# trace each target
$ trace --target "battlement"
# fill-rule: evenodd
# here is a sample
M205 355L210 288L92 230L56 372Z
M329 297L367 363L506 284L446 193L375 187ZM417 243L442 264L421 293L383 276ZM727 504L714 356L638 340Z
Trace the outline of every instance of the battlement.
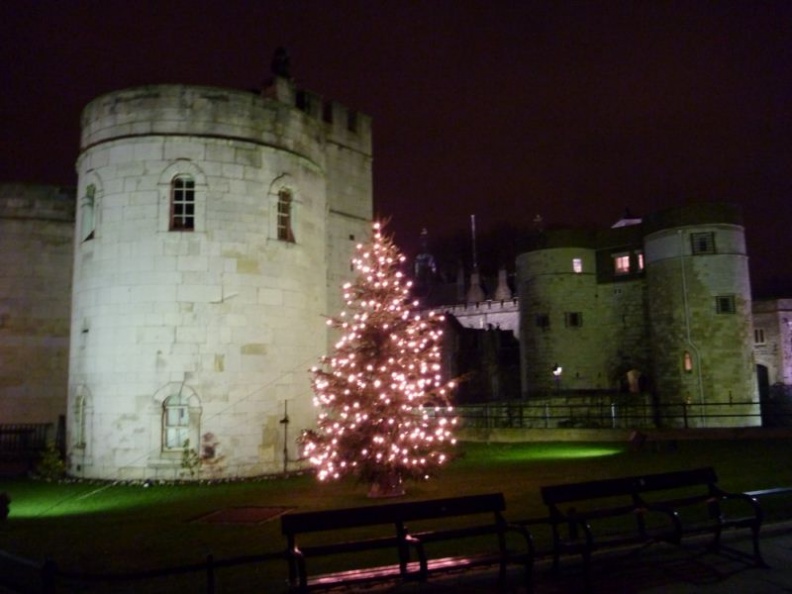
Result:
M488 300L467 304L459 304L439 306L432 309L438 309L457 316L463 315L478 314L484 312L509 312L518 311L519 307L519 302L517 298L513 298L508 300Z
M519 335L519 302L517 298L499 301L489 300L474 303L443 306L432 308L453 316L464 327L474 329L483 329L494 328L506 331L511 331L516 339Z
M33 184L13 183L9 184L0 184L0 218L13 219L23 219L52 220L68 222L73 222L75 213L75 189L73 188Z
M319 96L309 92L296 90L289 80L278 78L261 93L190 85L152 85L115 91L94 99L83 109L81 147L83 151L102 143L120 139L150 136L197 136L239 141L274 147L301 155L317 164L324 163L325 144L331 143L371 156L371 121L369 117L347 109L333 102L323 102Z
M324 123L328 141L371 155L372 129L372 120L370 116L347 107L337 101L326 99L321 95L308 90L296 88L291 80L278 76L269 81L261 92L261 96L295 107L313 119Z

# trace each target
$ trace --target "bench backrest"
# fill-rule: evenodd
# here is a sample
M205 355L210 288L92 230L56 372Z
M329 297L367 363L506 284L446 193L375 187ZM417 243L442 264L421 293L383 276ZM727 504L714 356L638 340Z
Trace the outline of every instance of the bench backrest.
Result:
M281 516L281 524L282 534L286 535L367 526L478 514L489 512L499 514L505 510L505 500L501 492L468 496L409 502L404 502L349 508L290 513Z
M541 487L541 495L544 503L551 507L561 504L629 495L633 492L632 478L617 478Z
M635 477L635 488L638 493L642 493L654 491L677 489L704 485L711 486L717 484L717 476L714 469L710 467L704 467L696 469L677 471L647 475Z
M717 476L713 468L706 467L696 469L619 478L605 479L584 482L541 487L542 501L552 509L561 504L624 496L630 496L652 491L668 490L703 485L713 486L717 481Z

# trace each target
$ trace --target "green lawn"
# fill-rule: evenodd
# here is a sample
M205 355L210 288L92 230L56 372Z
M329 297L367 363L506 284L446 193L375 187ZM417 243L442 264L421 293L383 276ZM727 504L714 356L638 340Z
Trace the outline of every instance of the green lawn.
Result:
M379 504L366 496L367 486L350 481L321 484L313 476L306 476L209 485L156 485L149 487L92 482L58 484L28 480L0 480L0 490L12 497L10 518L0 524L0 549L31 558L53 557L61 568L87 572L123 571L198 562L210 551L218 559L279 550L284 546L278 519L258 524L215 524L194 521L204 515L225 508L247 506L279 507L302 510ZM676 448L646 448L634 453L624 444L460 444L457 458L434 480L408 484L408 500L502 491L507 499L507 518L517 520L546 515L538 493L541 485L713 465L718 472L721 486L729 490L749 490L775 486L792 486L791 447L787 440L745 441L679 441ZM792 518L789 497L766 502L770 519Z

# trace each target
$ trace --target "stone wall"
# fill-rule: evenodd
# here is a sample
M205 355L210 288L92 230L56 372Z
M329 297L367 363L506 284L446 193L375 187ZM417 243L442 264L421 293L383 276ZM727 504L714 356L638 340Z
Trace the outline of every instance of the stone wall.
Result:
M74 227L74 189L22 184L2 184L0 188L0 419L6 423L57 423L59 417L66 413L66 388L68 372L69 331L71 300L72 250Z

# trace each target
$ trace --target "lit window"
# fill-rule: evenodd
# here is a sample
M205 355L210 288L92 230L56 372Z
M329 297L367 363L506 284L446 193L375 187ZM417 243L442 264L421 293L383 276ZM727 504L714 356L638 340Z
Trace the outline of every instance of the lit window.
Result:
M565 312L565 325L568 327L578 327L582 326L582 312Z
M295 240L292 228L292 193L288 190L281 190L278 195L277 216L277 236L278 240L288 242L294 242Z
M692 357L689 351L684 352L683 360L684 372L692 372L693 368L693 362Z
M736 313L735 299L734 295L728 295L724 296L716 296L715 300L716 302L716 312L719 314L732 314Z
M635 251L639 271L643 271L644 269L644 257L643 252L639 251Z
M614 270L615 274L620 275L629 274L630 270L630 259L629 254L616 254L613 256L614 262Z
M171 184L171 207L170 230L175 231L192 231L195 227L195 182L190 176L179 176L174 178Z
M754 331L754 341L756 345L761 345L765 344L765 336L764 329L760 328L756 328Z
M95 185L92 184L87 186L85 194L83 197L81 207L81 231L83 242L94 238L95 224Z
M714 233L710 232L701 232L699 233L691 233L690 237L691 239L691 249L693 254L715 254L715 248Z
M582 273L583 269L582 263L582 259L580 258L574 258L572 262L573 266L573 269L574 273Z

